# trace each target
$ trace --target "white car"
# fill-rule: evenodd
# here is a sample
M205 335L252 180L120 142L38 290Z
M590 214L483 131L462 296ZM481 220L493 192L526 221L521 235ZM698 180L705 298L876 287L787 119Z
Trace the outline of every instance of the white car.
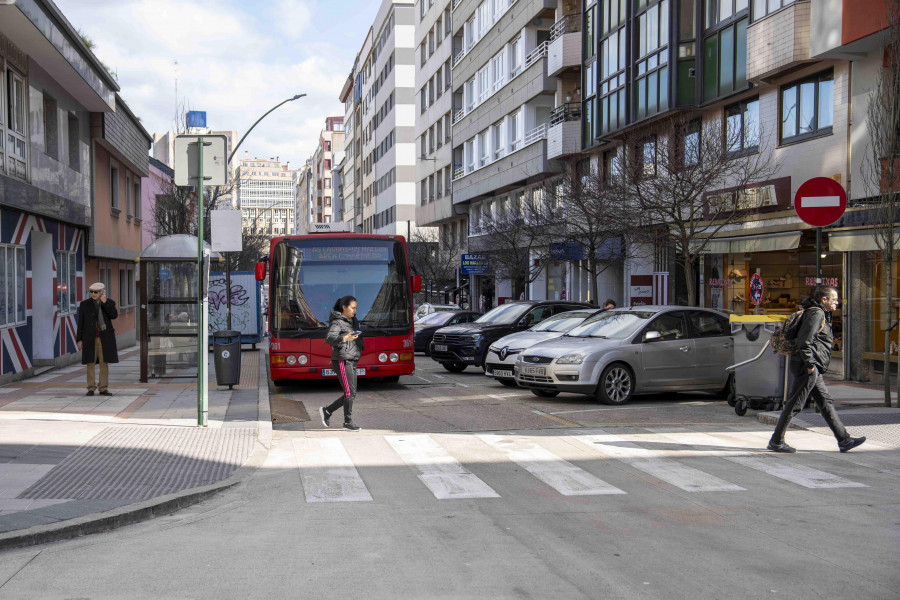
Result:
M528 330L510 334L499 339L490 346L485 361L485 374L496 379L505 386L515 386L514 366L519 353L539 342L558 337L580 325L587 319L597 314L604 312L603 309L584 309L564 312L548 318Z
M428 315L438 312L454 312L462 310L457 304L449 304L445 305L441 304L424 303L416 308L414 315L414 322Z

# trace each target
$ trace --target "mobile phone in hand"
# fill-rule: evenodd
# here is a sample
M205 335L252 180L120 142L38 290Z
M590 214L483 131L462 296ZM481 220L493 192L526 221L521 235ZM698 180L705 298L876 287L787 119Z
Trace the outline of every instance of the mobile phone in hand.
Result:
M362 334L362 330L357 330L353 332L356 335L360 335Z

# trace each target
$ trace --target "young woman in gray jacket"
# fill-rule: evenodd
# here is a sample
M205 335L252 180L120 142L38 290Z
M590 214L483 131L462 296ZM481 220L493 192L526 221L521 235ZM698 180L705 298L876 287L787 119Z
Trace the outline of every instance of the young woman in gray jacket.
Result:
M356 365L361 356L363 345L359 323L355 316L357 308L357 299L348 295L341 298L336 302L329 318L330 325L325 342L333 348L331 360L333 368L343 389L343 395L328 406L319 408L320 417L324 426L329 428L331 415L342 406L344 410L344 422L343 429L351 431L360 431L360 427L353 423L351 415L357 387Z

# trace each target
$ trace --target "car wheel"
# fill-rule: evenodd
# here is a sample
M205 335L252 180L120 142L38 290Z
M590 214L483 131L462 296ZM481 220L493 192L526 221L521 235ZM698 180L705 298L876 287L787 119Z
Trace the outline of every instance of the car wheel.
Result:
M441 363L444 368L448 371L454 373L459 373L465 370L466 365L462 363Z
M630 399L634 390L634 377L628 367L621 363L615 363L606 367L601 375L597 390L597 398L601 403L611 405L619 405L627 403Z
M274 379L276 380L272 380L273 385L277 387L285 386L288 384L288 380Z
M430 348L430 344L426 344L424 351L424 353L426 357L430 357L431 355Z
M516 387L517 385L514 379L499 379L499 378L495 380L499 381L502 385L509 387Z
M539 397L546 398L551 398L556 396L560 393L557 391L545 390L541 389L531 388L530 391L535 395Z
M733 407L735 403L735 389L734 374L729 375L725 385L719 393L719 397L725 398L729 405Z

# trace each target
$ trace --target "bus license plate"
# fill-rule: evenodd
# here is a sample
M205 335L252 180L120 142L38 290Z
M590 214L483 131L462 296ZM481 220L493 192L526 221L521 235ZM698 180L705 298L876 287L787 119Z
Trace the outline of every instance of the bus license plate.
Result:
M322 369L322 376L336 376L336 372L332 369ZM356 374L359 376L365 376L366 372L366 368L356 368Z
M513 378L513 372L509 370L501 370L495 369L492 374L496 377Z
M544 376L546 373L546 367L538 367L526 366L524 369L525 374L530 375Z
M446 352L448 350L448 346L446 345L435 344L434 347L434 351L442 352Z

